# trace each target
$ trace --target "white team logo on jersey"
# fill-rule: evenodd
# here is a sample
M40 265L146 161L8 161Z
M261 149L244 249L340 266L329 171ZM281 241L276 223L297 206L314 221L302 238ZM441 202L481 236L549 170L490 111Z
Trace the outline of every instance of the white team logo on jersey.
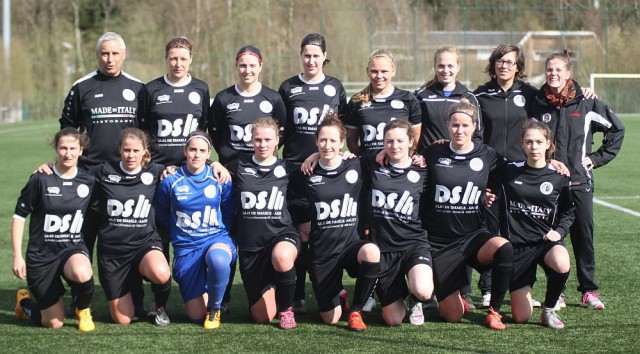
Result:
M295 87L290 90L291 95L292 94L298 94L302 92L302 87Z
M412 183L416 183L419 181L420 177L419 173L415 171L409 171L407 174L407 179Z
M108 181L115 183L119 183L121 179L121 176L117 175L108 175L107 177Z
M189 187L188 185L184 185L182 186L178 186L176 189L177 192L182 193L188 193L189 191Z
M132 101L135 100L136 96L134 92L130 89L124 89L122 93L123 98L128 101Z
M148 172L143 172L145 173L142 173L140 178L142 183L146 185L150 185L153 181L153 176L152 174Z
M310 177L310 182L314 184L318 184L318 183L322 182L322 176L316 176L318 175Z
M354 170L350 170L346 173L345 177L346 181L351 184L353 184L357 182L359 175L358 177L358 172Z
M230 111L234 111L239 109L240 104L238 103L232 103L227 105L227 110Z
M323 88L325 94L330 97L334 97L336 94L336 89L334 86L330 85L328 85L324 86L324 90Z
M170 99L170 95L162 95L157 98L158 103L159 102L168 102Z
M547 195L551 194L553 190L553 185L549 182L543 182L540 186L540 191L542 194Z
M216 196L216 187L212 185L210 185L205 188L204 193L205 197L212 199L213 198Z
M545 123L549 123L551 120L551 115L549 113L545 113L542 117L542 121Z
M195 105L197 105L201 103L201 97L199 93L197 92L191 92L188 96L188 98L191 103Z
M391 101L391 107L395 109L400 109L404 108L404 102L403 102L400 100L399 100L396 99Z
M474 158L470 161L469 165L472 170L477 171L481 171L483 168L483 161L479 158Z
M77 194L80 198L84 198L88 196L89 194L89 189L87 185L85 184L79 184L77 188Z
M451 159L447 158L439 158L438 160L438 164L449 166L451 163Z
M526 100L524 96L522 95L515 95L513 99L514 104L519 107L524 107Z
M284 168L285 167L279 166L274 169L274 173L275 177L280 178L286 175L286 172Z
M260 110L264 113L271 113L273 109L273 105L268 101L262 101L259 105Z
M47 189L47 193L50 195L59 195L60 193L60 188L58 187L48 187Z

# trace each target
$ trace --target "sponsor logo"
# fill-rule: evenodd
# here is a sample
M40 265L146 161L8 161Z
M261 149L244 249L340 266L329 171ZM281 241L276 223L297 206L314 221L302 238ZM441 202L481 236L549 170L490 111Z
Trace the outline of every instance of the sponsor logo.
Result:
M240 104L238 103L232 103L227 105L227 110L230 111L234 111L239 109Z
M325 220L329 218L338 218L353 217L357 216L357 202L349 194L345 194L342 200L338 199L333 200L330 203L322 202L315 203L318 221Z
M57 232L62 233L68 232L73 233L80 233L82 228L83 220L83 215L80 210L76 210L75 214L67 214L62 216L52 215L46 214L44 222L44 233L53 233Z
M135 218L144 218L148 217L151 206L150 201L146 199L144 195L140 195L137 199L129 199L123 203L118 200L114 199L107 199L107 214L111 217L122 217L126 218L130 217Z
M468 182L464 190L462 186L457 186L450 189L447 187L436 183L434 199L436 203L462 204L472 205L477 204L482 192L477 186L474 186L472 182Z
M66 186L72 186L73 184L73 182L69 181L63 181L63 184L61 185Z
M325 115L330 111L330 105L323 105L322 109L315 107L307 111L304 107L294 107L293 114L294 122L296 125L300 125L304 124L309 125L316 125L320 124Z
M244 168L244 170L246 173L254 175L257 174L257 170L253 168L247 167L248 168Z
M322 176L315 175L309 178L310 182L316 184L322 182Z
M393 210L394 212L409 215L413 212L413 198L408 191L403 191L402 195L398 195L398 193L391 193L387 195L380 191L372 188L372 207L383 208L389 210Z
M119 183L120 182L122 177L118 175L108 175L107 177L108 181L115 183Z
M198 128L198 119L194 118L192 114L188 114L186 119L179 118L172 121L164 119L158 119L158 125L157 136L162 138L169 137L180 137L178 136L186 137L192 132Z
M239 125L229 125L230 131L230 139L234 142L238 142L242 141L247 143L251 141L252 137L252 124L249 124L244 127Z
M438 164L449 166L451 163L451 159L447 158L439 158L438 160Z
M58 187L48 187L47 189L47 193L49 194L58 195L60 194L60 188Z
M170 95L162 95L157 98L158 103L159 102L168 102L170 99Z
M207 205L203 211L197 211L192 214L184 213L186 212L176 211L176 225L181 228L191 228L196 229L200 227L219 226L216 209L212 208Z
M282 210L284 202L284 196L282 192L276 187L272 187L271 192L265 191L259 192L257 195L251 192L245 191L241 193L240 198L242 207L244 210L253 209L261 210L265 208L271 210Z
M364 133L364 140L365 142L378 141L382 141L383 139L384 129L386 125L386 122L381 122L383 123L380 123L376 126L375 127L371 125L362 125L362 126Z
M184 185L182 186L178 186L176 189L177 192L182 193L188 193L189 191L189 187L188 185Z
M292 94L298 94L302 92L302 87L295 87L290 90L291 95Z

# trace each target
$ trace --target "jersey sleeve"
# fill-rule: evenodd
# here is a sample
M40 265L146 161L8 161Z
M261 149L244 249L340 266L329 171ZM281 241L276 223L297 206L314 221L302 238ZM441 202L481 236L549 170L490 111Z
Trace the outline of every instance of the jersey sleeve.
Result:
M40 200L41 191L40 188L40 175L36 171L30 178L22 190L20 195L17 201L14 213L14 218L24 221L29 214L34 210Z
M587 113L587 118L590 118L592 132L603 132L603 140L600 148L596 151L591 153L589 157L593 162L596 168L605 165L615 158L621 148L624 136L624 126L610 108L599 100L594 100L593 110Z
M60 126L60 130L68 127L78 128L80 127L82 114L81 101L78 85L76 83L71 89L64 102L64 105L61 116L59 120Z
M230 181L221 185L220 210L222 214L222 220L226 227L230 228L233 224L235 217L235 212L236 212L234 199L233 197L232 182Z
M418 126L422 124L422 109L421 111L420 103L415 95L408 93L407 98L408 96L409 116L409 122L414 126Z
M209 123L212 118L212 112L210 94L209 87L205 84L203 84L203 93L202 91L203 96L201 104L202 113L202 117L198 124L198 130L206 131L209 125Z
M340 85L338 85L339 103L338 108L338 112L336 112L340 118L345 117L348 113L348 107L346 95L346 91L343 86L340 82Z
M274 95L272 102L273 108L273 119L277 122L279 129L279 146L282 146L284 143L283 135L287 117L287 110L281 95Z
M148 95L148 91L145 85L143 83L138 93L138 105L136 117L136 126L142 129L146 128L146 122L148 119L148 114L150 109L149 107L150 103Z
M346 128L354 129L358 129L357 108L357 103L355 103L353 98L353 96L347 105L347 108L345 112L346 113L343 118L343 123Z
M558 203L558 215L556 224L554 229L564 238L568 233L570 228L573 223L575 216L574 214L575 210L575 206L572 197L572 193L570 189L570 183L569 178L566 178L566 181L560 192Z
M211 108L211 115L208 124L207 129L209 134L211 138L215 149L219 154L221 141L222 127L223 122L225 113L221 103L220 93L214 99Z

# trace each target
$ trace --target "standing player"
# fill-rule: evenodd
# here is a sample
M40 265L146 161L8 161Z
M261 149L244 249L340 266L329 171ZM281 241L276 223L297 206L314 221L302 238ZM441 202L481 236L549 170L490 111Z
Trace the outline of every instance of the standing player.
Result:
M502 186L502 206L506 212L506 218L501 220L502 235L508 237L514 248L513 275L510 284L511 307L514 321L518 323L526 323L531 318L533 303L531 296L532 288L536 280L536 270L538 263L542 266L547 276L547 287L544 305L541 315L541 323L555 329L564 329L564 324L555 312L556 304L569 275L570 265L569 255L563 240L573 221L575 208L572 201L570 187L570 178L558 174L549 163L555 148L551 132L547 124L534 120L529 120L525 124L521 134L522 147L527 157L526 163L512 163L504 167L496 173Z
M476 106L463 98L459 103L453 104L450 108L448 127L451 140L449 144L434 144L428 147L425 153L425 157L428 168L428 174L425 203L421 209L423 223L428 233L432 248L435 289L441 317L448 322L459 322L468 309L467 302L460 297L459 289L468 282L466 267L468 265L480 271L492 267L491 303L486 322L490 328L500 330L506 329L498 313L509 285L512 270L513 248L507 240L487 230L484 225L478 200L487 186L489 172L505 163L488 145L473 143L472 137L477 128L477 117Z
M305 36L301 43L300 56L303 67L303 72L284 81L279 88L279 92L285 104L287 112L283 138L283 159L292 165L296 170L308 156L317 151L315 144L315 136L318 126L326 115L330 112L343 115L346 109L346 93L342 84L338 79L324 74L323 69L330 61L327 57L326 40L321 34L312 33ZM301 313L306 313L305 298L305 287L308 258L309 237L311 214L309 203L305 196L305 184L303 178L298 174L292 174L288 190L288 205L293 223L302 241L300 253L296 263L297 280L294 305L294 311Z
M164 169L162 165L151 163L147 135L139 128L126 128L120 133L120 147L121 161L117 163L106 162L94 169L98 185L100 226L98 230L98 264L100 281L107 298L112 319L118 324L129 325L134 315L134 306L131 293L132 287L138 285L143 278L151 282L151 288L155 296L154 321L157 326L168 326L170 321L165 309L171 288L171 276L168 264L163 254L161 240L156 228L154 201L159 179Z
M371 195L371 239L380 249L383 264L376 291L381 302L383 319L387 325L400 325L405 317L407 310L403 300L408 294L410 298L410 324L422 325L424 321L422 302L431 298L433 290L433 280L430 248L427 238L427 233L422 227L419 215L421 197L426 183L426 169L413 166L409 151L414 144L411 123L405 120L399 119L387 123L384 129L384 147L390 162L380 167L375 161L373 156L365 159L366 175L369 180ZM409 281L409 289L405 280L405 274Z
M240 269L253 320L259 323L268 323L279 313L279 328L292 329L297 326L292 306L295 287L295 273L294 264L300 245L299 237L293 228L290 216L286 206L286 199L288 180L285 162L275 156L279 141L277 124L271 117L263 117L253 122L251 134L255 152L252 157L241 156L228 166L234 182L234 195L237 207L236 222L234 229L239 250Z
M279 94L259 81L261 71L263 66L262 55L260 49L251 45L240 47L236 55L236 70L238 78L235 84L217 93L212 105L213 118L209 126L209 132L212 138L221 163L225 165L234 160L240 155L245 156L252 156L254 151L251 136L252 128L251 124L258 118L268 116L273 118L280 127L284 126L286 117L286 109Z
M56 161L53 166L53 174L34 173L30 178L17 201L11 229L13 253L13 274L20 279L27 278L28 286L36 301L30 298L29 291L22 289L18 291L15 313L18 318L31 318L36 324L50 328L59 328L63 326L64 314L62 299L65 289L60 278L63 277L74 291L79 330L84 332L96 330L89 309L94 292L93 273L87 249L83 242L81 230L85 213L89 206L95 181L93 177L87 170L77 167L78 159L88 143L86 136L73 128L64 128L55 135L53 144L57 155ZM25 262L21 251L25 220L30 213L29 238Z
M436 141L450 138L447 125L449 109L452 104L457 103L464 97L479 108L478 103L471 91L457 80L457 76L461 68L460 59L460 54L454 46L441 46L434 53L433 61L434 77L415 92L420 105L422 116L422 126L419 151L423 152L429 146ZM460 290L470 309L474 309L470 286L472 270L467 267L468 281ZM483 139L480 133L482 125L482 115L479 114L477 129L474 133L474 140L479 142ZM490 283L486 283L486 288L490 287ZM496 224L495 232L498 232ZM485 280L484 276L481 281Z
M383 131L386 124L390 121L396 119L408 120L412 125L412 140L415 145L411 146L410 153L415 152L420 135L420 110L419 103L411 92L393 87L392 80L396 73L396 64L392 53L384 49L380 49L373 52L370 56L366 70L370 81L369 85L350 99L348 106L348 113L344 120L347 131L347 142L349 150L355 154L362 154L366 152L377 151L383 149Z
M310 276L321 318L325 324L334 324L338 322L342 314L340 294L343 289L342 278L344 269L351 278L356 278L355 287L348 320L349 330L358 332L366 330L366 326L362 319L361 312L375 286L380 268L380 251L376 245L360 238L358 234L359 212L358 202L362 186L362 171L359 159L343 160L341 154L346 138L346 131L337 115L329 113L320 124L316 133L316 143L320 158L319 162L310 175L306 177L306 184L308 200L314 207L309 238L310 242Z
M187 162L173 175L168 176L161 183L156 196L157 221L159 225L169 229L174 253L173 274L180 287L187 315L191 321L202 322L205 329L212 330L220 328L221 304L231 271L231 265L235 263L236 248L227 231L227 225L231 225L234 217L231 182L219 184L214 177L212 167L206 163L211 151L211 140L203 131L195 131L188 136L184 152Z
M96 56L98 63L98 69L75 82L66 98L59 123L61 128L74 127L87 134L92 142L84 151L79 164L93 166L106 162L118 162L120 158L117 142L121 131L126 128L143 126L146 91L142 82L123 71L122 67L126 57L126 47L123 39L118 33L106 32L98 40L96 46ZM86 221L82 233L91 259L97 235L98 219L97 213L90 208L85 217ZM146 316L142 303L143 295L141 286L133 290L137 316Z
M595 182L592 169L601 167L613 160L621 148L624 136L624 126L607 105L596 99L587 99L578 83L571 78L572 68L569 52L553 53L546 59L546 83L542 86L531 107L531 116L549 125L555 137L556 150L554 158L566 164L571 174L572 197L575 204L575 219L570 229L570 236L576 262L577 275L579 286L577 290L582 293L581 306L594 309L604 309L604 305L597 294L599 287L595 279L595 256L593 240L594 225L593 220L593 190ZM593 134L600 131L604 135L602 143L598 150L592 152Z

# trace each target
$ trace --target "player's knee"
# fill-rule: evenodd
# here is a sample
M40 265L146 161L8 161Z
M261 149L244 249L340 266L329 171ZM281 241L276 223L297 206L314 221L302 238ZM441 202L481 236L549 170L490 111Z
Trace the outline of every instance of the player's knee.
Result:
M433 286L429 286L428 284L416 284L415 288L412 290L412 294L422 302L425 302L431 299L433 291Z
M440 309L439 313L441 318L446 322L451 323L457 323L461 322L461 320L464 314L464 310L459 311L455 311L447 310Z
M373 263L381 261L380 260L380 251L378 247L374 244L373 243L370 243L363 245L359 252L361 256L361 261L369 262L373 262Z
M62 321L58 319L52 319L50 320L42 320L41 324L42 322L43 327L47 328L56 329L62 328L64 324L63 321Z
M405 315L404 311L400 312L396 312L390 313L392 312L384 313L383 315L383 319L386 325L389 326L398 326L402 324L404 319Z
M112 313L111 316L114 322L115 323L119 325L125 325L125 326L130 324L132 319L130 317L123 314L117 313Z
M527 311L528 312L525 312L519 311L514 308L512 308L512 314L514 322L521 324L523 323L527 323L531 317L531 313Z

